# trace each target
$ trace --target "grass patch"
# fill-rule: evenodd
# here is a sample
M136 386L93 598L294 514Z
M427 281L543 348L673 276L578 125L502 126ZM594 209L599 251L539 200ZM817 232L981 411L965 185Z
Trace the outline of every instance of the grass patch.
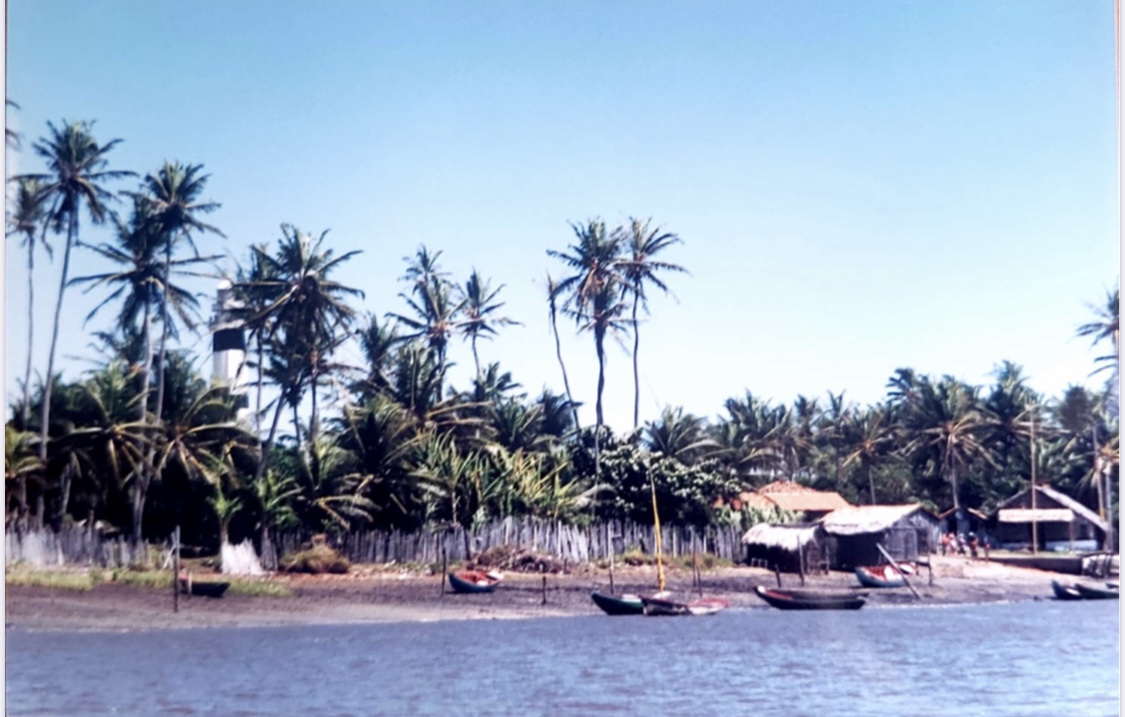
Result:
M114 569L109 576L109 581L136 587L152 589L170 589L172 581L171 571Z
M37 587L44 587L54 589L78 591L88 591L92 589L94 584L90 574L85 572L74 572L27 570L20 570L6 572L5 581L7 585L13 585Z
M256 597L292 597L293 593L287 586L265 580L246 580L236 579L231 582L229 592Z

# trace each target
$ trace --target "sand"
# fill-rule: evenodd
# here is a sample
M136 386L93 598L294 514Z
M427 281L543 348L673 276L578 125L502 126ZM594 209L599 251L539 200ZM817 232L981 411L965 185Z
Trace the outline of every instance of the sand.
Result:
M501 587L491 594L472 595L442 594L440 576L361 568L346 576L275 575L268 578L291 588L292 597L255 597L230 593L219 599L181 596L179 611L174 613L171 590L156 590L111 583L102 584L87 592L14 585L5 586L6 627L11 630L120 631L195 628L234 628L238 627L484 619L512 619L601 614L589 598L590 590L608 591L608 571L587 568L565 575L548 575L545 604L542 575L507 573ZM912 581L922 598L916 598L905 588L870 591L866 610L905 605L936 605L1050 599L1052 578L1073 581L1075 577L953 556L933 558L933 585L926 569ZM753 592L754 585L776 586L776 575L761 568L733 567L703 572L703 595L728 600L732 610L769 609ZM654 567L619 568L615 581L617 592L653 592L656 580ZM858 586L853 574L836 572L806 577L806 587L843 588ZM668 573L668 588L687 599L696 595L689 570L673 570ZM782 574L783 586L800 586L799 575Z

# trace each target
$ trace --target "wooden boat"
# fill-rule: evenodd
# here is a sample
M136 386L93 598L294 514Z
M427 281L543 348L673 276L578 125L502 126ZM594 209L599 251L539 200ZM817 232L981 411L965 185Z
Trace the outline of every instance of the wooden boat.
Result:
M1119 589L1093 586L1081 583L1075 583L1073 587L1081 595L1083 600L1112 599L1119 599Z
M450 585L455 593L491 593L503 578L495 572L478 571L465 571L451 572L448 576Z
M230 585L230 582L222 581L198 581L180 577L180 593L213 598L221 598Z
M777 588L772 589L758 586L754 589L759 597L773 607L783 610L858 610L865 604L866 600L861 593L802 591Z
M1080 600L1084 599L1081 593L1072 585L1064 585L1056 580L1052 580L1052 588L1056 599L1061 600Z
M608 615L644 615L644 605L642 600L639 596L627 594L619 596L609 595L595 591L590 594L595 604Z
M906 586L906 579L897 569L890 565L880 565L868 567L856 567L854 572L861 585L871 588L889 588Z
M689 602L680 602L665 597L649 596L641 596L641 600L643 604L644 614L650 616L689 616L712 615L730 606L726 600L718 599L702 599Z

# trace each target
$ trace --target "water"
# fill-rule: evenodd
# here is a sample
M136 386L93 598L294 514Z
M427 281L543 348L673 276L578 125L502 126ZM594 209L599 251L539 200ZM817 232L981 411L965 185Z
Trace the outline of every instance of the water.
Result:
M265 715L713 715L886 717L890 715L958 716L1117 715L1119 701L1118 602L1044 602L801 613L760 610L730 611L706 618L580 617L527 620L110 633L7 633L7 706L9 715L218 715L238 717Z

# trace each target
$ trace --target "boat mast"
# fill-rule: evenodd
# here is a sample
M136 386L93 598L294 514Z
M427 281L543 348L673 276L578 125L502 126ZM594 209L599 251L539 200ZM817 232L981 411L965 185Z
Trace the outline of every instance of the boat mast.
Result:
M662 533L657 504L654 480L650 471L650 486L654 516L654 526L657 563L658 591L662 593L665 589L665 578L662 561Z

